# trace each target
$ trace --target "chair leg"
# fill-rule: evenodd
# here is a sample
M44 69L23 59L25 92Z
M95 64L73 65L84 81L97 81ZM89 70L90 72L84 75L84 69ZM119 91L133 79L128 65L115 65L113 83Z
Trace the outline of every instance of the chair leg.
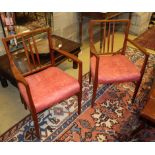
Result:
M148 54L147 57L146 55L144 61L141 71L141 76L139 81L137 82L134 94L132 99L132 103L133 103L138 92L140 85L142 81L143 76L146 68L149 56Z
M137 94L142 80L141 80L137 82L134 93L132 99L132 103L134 103L135 99Z
M81 112L81 108L82 96L82 92L78 93L78 114L82 113Z
M40 135L41 137L40 132L39 125L37 115L36 113L32 113L32 117L34 122L35 132L36 130L36 135L40 140Z
M27 110L27 106L21 94L20 95L20 96L22 104L24 104L25 109Z
M93 86L93 90L92 101L91 106L93 107L95 102L96 94L98 83L94 80Z
M91 72L89 72L89 85L91 82Z

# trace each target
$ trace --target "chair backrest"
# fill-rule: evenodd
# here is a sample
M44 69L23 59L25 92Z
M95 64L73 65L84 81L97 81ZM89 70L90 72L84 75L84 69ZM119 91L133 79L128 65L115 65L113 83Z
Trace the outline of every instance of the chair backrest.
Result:
M91 20L89 24L89 34L90 44L93 44L96 49L97 53L100 54L114 54L116 51L116 47L115 48L116 43L118 48L118 44L119 44L121 51L117 51L118 52L124 53L126 46L128 34L129 30L130 22L129 20ZM123 33L122 42L121 44L120 42L120 38L118 43L116 36L116 32L118 36L120 32L122 35Z
M10 64L16 65L16 66L21 73L25 76L39 71L50 66L51 65L50 60L50 55L52 47L51 35L50 28L43 28L45 29L40 29L28 32L22 33L16 35L12 35L8 37L2 39L3 43L5 47L6 52L9 59ZM45 55L43 54L47 54L48 56L47 64L44 62L42 62L41 55Z

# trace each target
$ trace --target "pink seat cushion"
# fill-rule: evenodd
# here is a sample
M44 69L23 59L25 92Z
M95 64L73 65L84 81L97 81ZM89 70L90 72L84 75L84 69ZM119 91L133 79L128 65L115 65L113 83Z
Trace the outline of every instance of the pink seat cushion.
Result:
M33 102L34 100L34 105L36 109L37 112L39 112L46 109L47 108L52 106L52 105L57 103L74 95L80 91L80 86L78 81L61 70L55 67L49 67L49 68L42 71L29 76L25 77L25 79L29 85L32 96ZM29 102L27 94L24 86L22 85L24 84L19 83L18 86L22 95L24 98L28 106L30 105Z
M99 67L98 82L101 83L105 83L122 82L137 81L140 77L140 72L139 70L126 56L122 55L115 55L113 56L100 56ZM91 59L91 70L92 78L94 79L95 74L96 58L93 56Z

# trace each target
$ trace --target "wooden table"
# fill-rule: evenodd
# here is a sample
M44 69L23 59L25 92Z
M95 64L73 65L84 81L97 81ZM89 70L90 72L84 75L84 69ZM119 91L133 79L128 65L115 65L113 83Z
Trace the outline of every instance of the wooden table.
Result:
M0 56L0 81L3 87L7 87L8 86L7 81L8 80L15 86L16 86L16 82L15 78L14 78L9 65L9 61L7 55L2 55L4 56ZM80 48L80 44L76 42L60 37L61 36L52 35L52 38L59 40L62 43L62 47L60 49L64 50L68 52L77 56L79 55L77 54L81 51ZM20 64L21 60L22 62L22 66L20 67L23 73L26 69L27 64L23 65L23 60L25 56L21 53L17 55L18 59L17 58L15 64ZM40 56L41 64L50 63L50 54L42 53L44 54L40 54ZM55 53L55 61L56 65L57 65L61 63L67 59L66 57L59 54ZM73 68L77 69L77 65L74 61L73 64Z
M146 104L143 110L141 111L140 116L154 123L155 123L155 69L154 67L153 74L154 72L153 77L154 81L153 82L149 96ZM154 55L155 55L155 52L150 50L147 50L147 53L151 55L151 54Z
M92 19L111 19L115 17L116 17L122 13L124 12L82 12L80 13L79 14L79 39L81 44L82 42L82 32L83 22L83 18L86 17ZM131 19L131 13L129 13L129 19Z
M144 108L141 112L140 114L141 116L142 117L154 123L155 123L155 78L154 76L154 80L149 96L147 102Z
M155 54L155 26L153 26L147 30L143 33L134 39L135 42L141 46L145 48L147 48L153 50L152 54Z

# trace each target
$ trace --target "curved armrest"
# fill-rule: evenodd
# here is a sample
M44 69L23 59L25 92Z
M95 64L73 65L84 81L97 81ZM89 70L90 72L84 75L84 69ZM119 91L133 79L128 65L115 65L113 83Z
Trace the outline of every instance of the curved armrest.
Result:
M35 109L32 98L29 85L28 84L21 73L20 73L14 63L11 63L11 69L15 78L17 81L17 82L21 83L25 86L28 98L29 98L31 108L34 112Z
M148 51L147 53L147 50L140 46L136 43L128 38L127 39L128 43L129 42L136 47L144 54L145 54L144 63L143 61L142 67L140 73L141 71L141 80L144 74L147 63L149 56L150 55Z
M146 55L150 55L149 54L146 49L145 49L136 43L132 40L128 38L127 39L128 43L129 42L140 50L140 51Z
M56 49L54 48L51 50L53 50L60 53L61 54L65 56L66 56L66 57L71 59L77 63L78 63L79 67L78 81L79 81L81 89L82 89L82 61L77 58L76 56L65 51L60 49Z
M83 62L79 60L75 55L71 54L70 53L60 49L56 49L55 48L51 49L69 58L78 63L82 63Z
M99 55L98 57L97 52L95 48L93 43L90 42L90 50L91 54L95 56L97 58L99 58Z
M99 57L100 59L99 55L98 55L93 43L90 42L90 50L91 54L95 56L96 60L95 74L95 80L93 81L98 81L98 77L99 63Z
M7 44L7 40L11 39L9 37L7 38L2 38L2 40L4 44L6 51L9 61L11 70L15 78L18 83L21 83L25 86L26 90L30 103L31 110L29 111L33 111L36 112L32 98L31 91L30 93L30 88L28 84L24 78L24 77L19 71L14 63L13 59L9 52L9 49ZM12 37L14 36L9 36Z
M11 71L12 71L14 76L17 81L17 82L21 82L23 84L25 84L23 85L27 87L28 85L22 74L21 74L17 68L14 63L11 63L10 68L11 66Z

